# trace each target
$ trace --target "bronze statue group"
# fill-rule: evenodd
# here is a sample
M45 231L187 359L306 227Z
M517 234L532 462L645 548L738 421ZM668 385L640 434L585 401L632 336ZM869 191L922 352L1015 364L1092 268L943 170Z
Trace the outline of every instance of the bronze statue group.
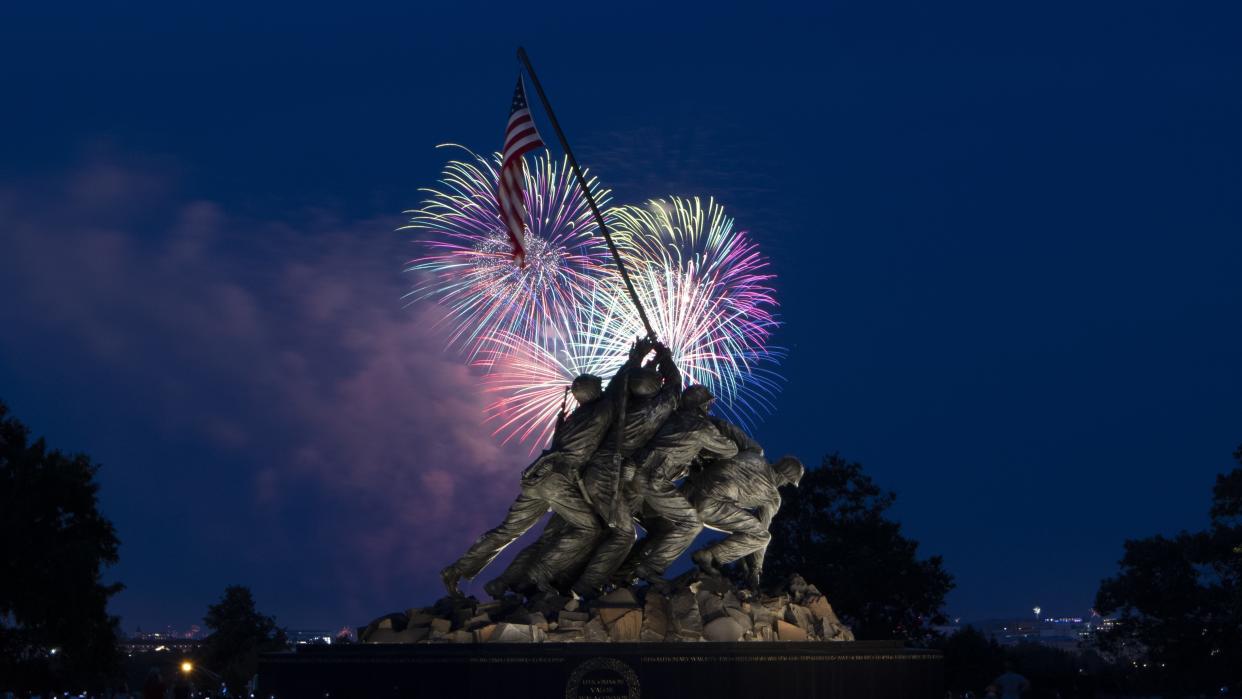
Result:
M793 456L768 464L761 447L739 427L710 414L715 397L701 384L682 389L682 377L667 346L650 339L636 341L627 360L603 390L601 378L587 373L576 378L569 389L579 406L566 416L562 410L549 448L521 474L521 492L501 524L482 535L460 558L440 572L449 594L459 595L460 579L474 579L502 550L534 526L549 509L553 514L537 541L521 551L503 573L483 587L496 599L508 592L524 594L571 592L581 598L593 598L612 585L630 585L640 580L659 585L665 570L689 547L705 525L728 536L692 554L693 562L706 573L718 575L720 566L741 560L751 587L758 587L772 519L780 505L779 487L800 482L804 466ZM647 533L638 541L637 524Z

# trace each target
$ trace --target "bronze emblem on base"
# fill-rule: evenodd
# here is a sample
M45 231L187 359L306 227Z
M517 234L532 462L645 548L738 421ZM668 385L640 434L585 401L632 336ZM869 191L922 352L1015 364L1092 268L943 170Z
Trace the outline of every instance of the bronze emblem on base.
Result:
M641 699L641 689L638 677L631 667L622 661L610 658L594 658L581 663L570 675L566 684L565 699Z

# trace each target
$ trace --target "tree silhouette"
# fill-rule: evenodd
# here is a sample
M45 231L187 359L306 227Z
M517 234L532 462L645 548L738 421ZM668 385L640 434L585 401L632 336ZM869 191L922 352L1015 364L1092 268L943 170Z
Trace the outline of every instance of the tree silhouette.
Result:
M1236 467L1230 473L1217 475L1210 511L1210 527L1206 531L1126 541L1118 575L1102 581L1096 597L1096 610L1103 615L1117 614L1115 626L1099 635L1100 648L1131 664L1141 684L1156 690L1191 693L1218 692L1221 686L1242 687L1242 468ZM1242 446L1233 456L1242 466Z
M0 676L22 689L73 688L102 687L119 669L117 619L107 614L107 601L123 587L119 584L104 585L101 580L104 568L117 562L119 543L112 524L98 511L96 473L99 467L83 454L69 456L48 448L42 438L31 442L28 427L9 415L7 406L0 402Z
M944 639L939 646L944 654L945 687L961 692L968 691L981 692L995 678L1004 672L1005 652L995 641L990 639L977 629L968 625Z
M203 623L213 632L205 639L204 660L206 666L222 677L231 694L240 695L257 671L259 653L282 650L288 647L285 631L277 626L273 617L262 615L256 610L252 593L246 586L227 586L221 601L209 606Z
M772 539L767 555L765 579L782 580L797 572L819 588L859 639L926 638L934 634L930 626L945 622L942 610L947 593L953 588L953 577L943 569L941 557L917 558L918 543L901 535L900 525L885 516L897 496L880 488L862 470L862 466L834 454L825 458L820 467L808 470L797 489L786 488L782 492L783 504L771 527Z
M1217 692L1222 687L1242 688L1242 468L1235 467L1232 472L1218 476L1212 489L1211 526L1205 531L1127 540L1118 574L1100 583L1094 606L1101 615L1118 615L1113 627L1099 634L1100 648L1132 666L1140 684L1153 689L1177 693ZM1242 465L1242 446L1232 456Z

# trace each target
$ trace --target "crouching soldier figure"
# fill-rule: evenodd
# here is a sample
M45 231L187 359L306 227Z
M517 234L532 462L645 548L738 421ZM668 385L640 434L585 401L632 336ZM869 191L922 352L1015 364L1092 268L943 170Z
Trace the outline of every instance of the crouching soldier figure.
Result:
M728 533L727 537L694 553L691 558L704 572L719 573L719 567L749 556L749 584L756 589L759 585L765 552L770 539L769 527L781 504L778 488L785 485L798 485L804 473L804 467L796 457L786 456L774 464L767 463L760 446L731 424L716 421L720 430L736 440L741 448L734 458L708 461L701 470L691 474L683 490L706 527Z

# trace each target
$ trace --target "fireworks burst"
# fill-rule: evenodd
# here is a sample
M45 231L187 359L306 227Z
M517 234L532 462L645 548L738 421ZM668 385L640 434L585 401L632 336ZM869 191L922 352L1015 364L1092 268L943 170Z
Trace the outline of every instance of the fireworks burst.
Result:
M687 382L705 384L717 397L718 413L746 427L769 410L780 380L773 367L784 351L767 343L779 323L767 260L746 233L735 229L732 220L714 200L672 198L650 202L646 207L625 206L609 211L610 224L637 292L660 339L669 346ZM595 373L606 381L625 357L632 341L646 332L619 275L609 269L572 323L536 341L506 336L486 362L491 370L484 380L488 390L500 396L489 406L489 415L504 440L532 441L532 449L547 443L565 387L579 373Z
M566 164L542 155L531 158L525 188L528 217L525 239L527 267L517 267L510 254L510 244L498 211L495 190L500 154L485 158L467 150L472 158L447 163L437 188L422 190L430 195L403 229L417 231L421 255L406 266L417 278L407 298L432 300L443 306L450 344L481 370L484 390L494 397L486 412L502 440L529 443L533 452L548 442L569 381L581 373L592 373L607 381L626 356L631 342L646 332L599 233L589 207ZM638 206L612 207L605 214L641 301L659 338L669 346L687 382L705 384L717 397L718 412L745 427L769 410L781 378L773 371L784 350L767 345L779 323L767 260L747 233L738 229L716 201L672 197ZM591 178L590 187L598 202L605 203L610 193Z
M488 370L482 378L485 392L496 396L487 407L487 419L497 425L493 433L506 442L513 440L529 444L532 452L548 443L563 400L568 411L577 406L571 394L566 398L565 389L577 375L591 374L601 377L605 387L626 356L628 344L619 349L612 338L591 331L589 323L600 311L597 297L564 326L548 328L538 341L505 332L494 339L476 363ZM596 293L612 293L606 286L601 285Z
M527 253L526 268L519 267L510 256L510 245L499 213L495 190L501 154L486 158L463 148L473 160L448 162L437 187L423 190L429 197L420 208L410 211L411 222L400 229L417 231L421 255L410 261L405 269L418 275L407 300L432 299L445 307L450 345L465 352L470 359L495 355L487 350L490 342L514 337L540 342L546 328L570 327L575 311L589 298L609 259L587 203L564 161L559 164L546 155L533 156L525 173L525 195L528 217L524 243ZM610 193L591 177L588 182L597 202L607 202Z
M780 377L772 370L784 351L768 345L772 332L780 325L775 313L777 306L767 259L747 233L735 228L733 221L713 199L672 197L648 202L647 206L622 206L609 212L616 242L630 267L635 289L658 336L671 350L688 383L702 383L717 396L718 410L732 420L746 426L771 409L771 399L779 387ZM611 339L615 351L623 352L631 338L644 333L636 312L622 312L633 305L620 284L613 282L614 292L607 296L611 305L590 324L593 331Z

